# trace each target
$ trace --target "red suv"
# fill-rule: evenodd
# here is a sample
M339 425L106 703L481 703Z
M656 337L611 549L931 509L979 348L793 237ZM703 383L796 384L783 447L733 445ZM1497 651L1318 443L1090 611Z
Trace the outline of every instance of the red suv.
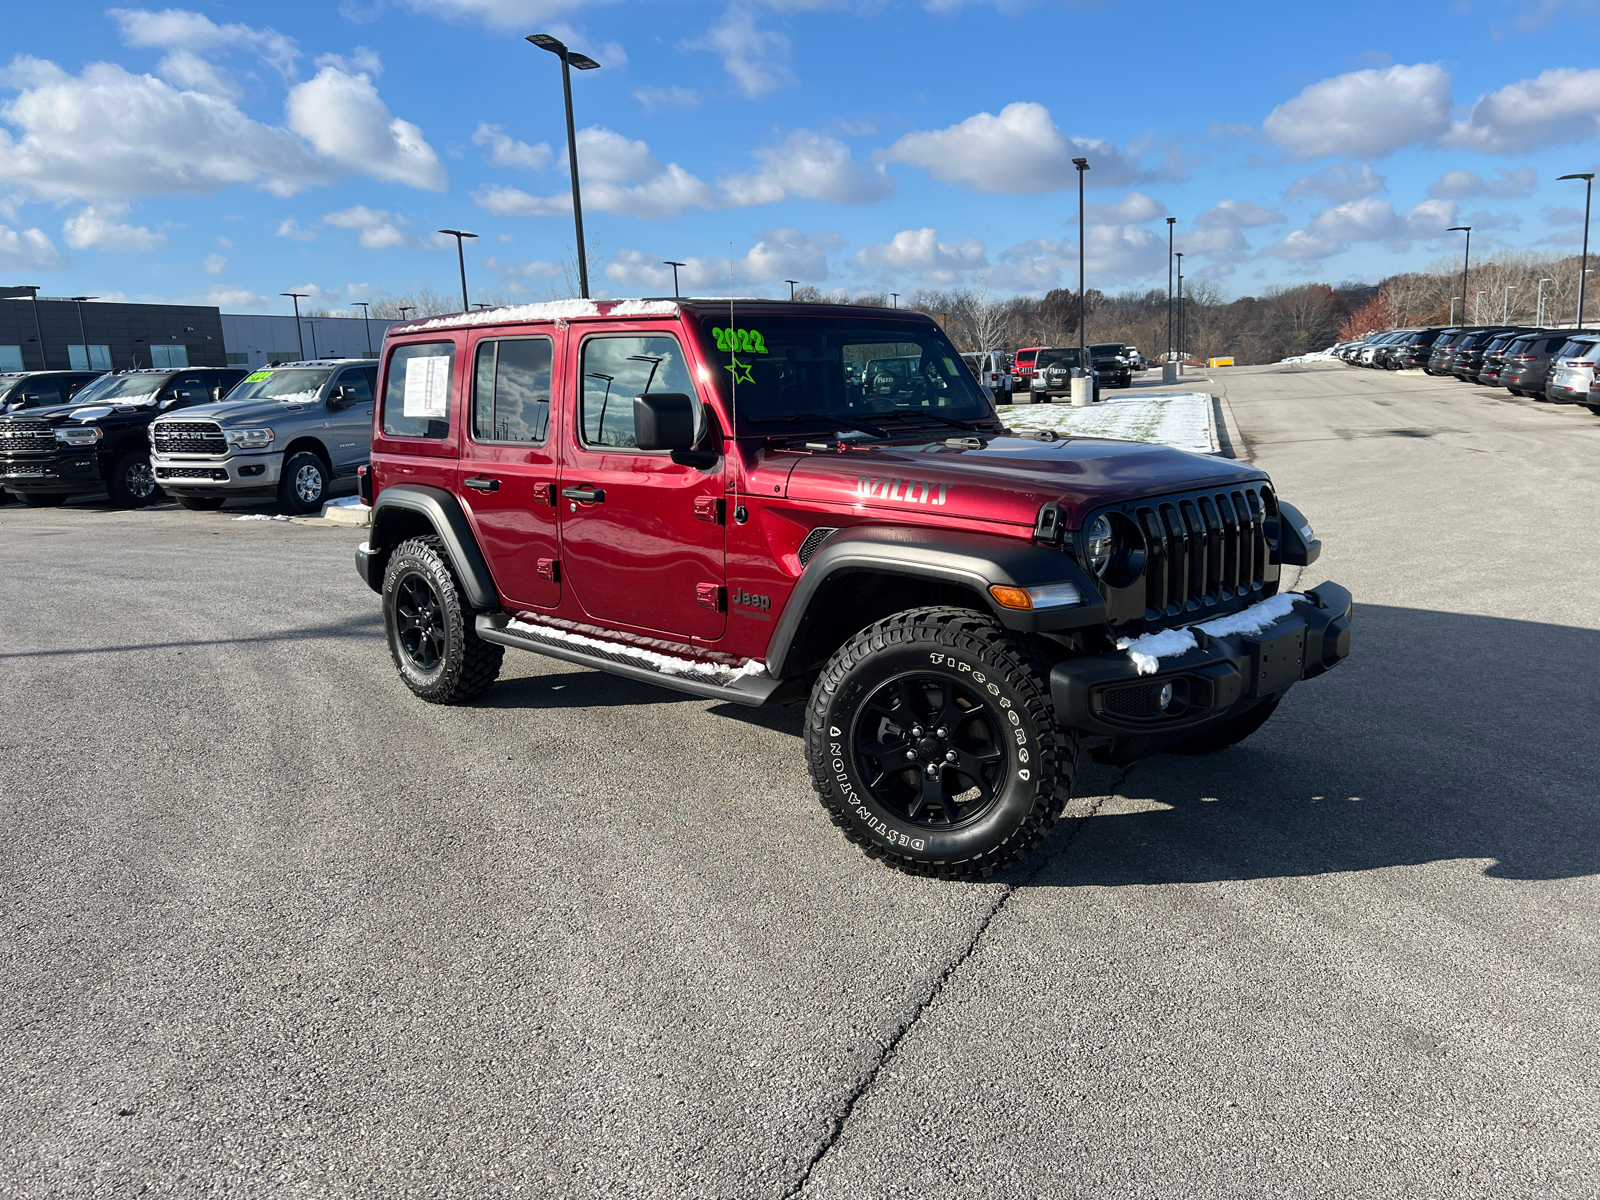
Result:
M1349 653L1351 597L1337 584L1280 593L1281 569L1313 562L1321 549L1306 521L1253 466L1145 444L1010 432L934 320L904 311L778 302L646 301L540 304L394 325L385 338L366 498L373 504L370 537L357 551L358 570L380 596L390 653L407 687L428 702L465 702L493 683L508 645L735 704L806 704L806 754L814 785L833 821L868 852L907 872L977 877L1017 860L1045 837L1070 796L1081 741L1095 738L1097 758L1121 763L1164 749L1197 754L1237 743L1263 724L1291 685L1335 666Z

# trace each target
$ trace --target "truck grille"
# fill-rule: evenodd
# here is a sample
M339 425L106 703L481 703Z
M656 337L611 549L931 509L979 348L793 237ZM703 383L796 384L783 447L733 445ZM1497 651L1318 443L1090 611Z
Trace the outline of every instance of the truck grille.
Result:
M186 454L225 455L228 450L226 439L219 425L215 421L160 421L153 426L152 441L155 451L165 454Z
M229 478L226 469L220 468L198 467L156 467L155 476L160 479L199 479L225 481Z
M1135 504L1131 513L1146 538L1145 584L1147 620L1159 620L1214 609L1262 593L1268 567L1268 548L1264 527L1269 505L1275 514L1276 504L1267 488L1253 484L1235 488L1203 492Z
M56 449L58 444L51 428L45 421L13 421L0 423L0 451L47 451Z

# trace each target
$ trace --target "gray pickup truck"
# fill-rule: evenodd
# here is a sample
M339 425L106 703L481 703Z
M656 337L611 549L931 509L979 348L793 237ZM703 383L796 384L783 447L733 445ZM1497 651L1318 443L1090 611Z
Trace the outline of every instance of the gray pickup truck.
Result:
M149 428L150 463L158 485L187 509L219 509L228 498L276 495L283 510L298 514L316 512L327 499L334 480L352 475L369 460L376 363L357 359L332 359L290 363L257 370L246 376L221 402L187 409L156 420Z

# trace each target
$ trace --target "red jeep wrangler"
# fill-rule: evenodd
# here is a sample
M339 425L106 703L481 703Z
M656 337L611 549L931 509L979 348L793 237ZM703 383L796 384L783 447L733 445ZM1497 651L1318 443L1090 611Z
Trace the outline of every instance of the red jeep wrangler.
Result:
M1145 444L1008 432L937 323L907 311L764 301L559 301L394 325L385 339L370 470L362 482L373 520L356 565L381 600L389 647L404 682L423 700L458 704L492 684L507 645L714 699L753 705L806 702L806 754L815 787L836 825L868 852L907 872L978 877L1019 859L1047 835L1070 795L1081 740L1097 738L1096 758L1121 763L1164 749L1199 753L1234 744L1262 726L1290 686L1332 668L1349 653L1351 597L1337 584L1279 594L1280 569L1311 564L1321 549L1305 520L1255 467Z

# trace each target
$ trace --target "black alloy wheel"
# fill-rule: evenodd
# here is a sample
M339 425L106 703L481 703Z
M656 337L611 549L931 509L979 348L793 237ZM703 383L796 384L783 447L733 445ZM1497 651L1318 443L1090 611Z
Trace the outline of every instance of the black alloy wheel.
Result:
M117 456L107 480L107 491L114 505L120 508L139 508L160 500L164 495L157 483L147 453L128 451Z
M413 570L402 576L396 585L395 604L397 639L401 650L420 673L433 673L444 656L445 634L442 605L429 580Z
M860 709L851 735L862 777L873 798L888 809L902 813L910 824L927 829L951 830L981 818L994 804L1010 758L991 707L979 692L950 678L916 673L892 680L879 687Z
M504 652L501 646L481 640L475 633L473 612L440 538L433 536L408 539L396 547L387 565L382 593L386 635L392 658L404 682L417 697L432 703L457 704L470 700L491 685L498 674Z

